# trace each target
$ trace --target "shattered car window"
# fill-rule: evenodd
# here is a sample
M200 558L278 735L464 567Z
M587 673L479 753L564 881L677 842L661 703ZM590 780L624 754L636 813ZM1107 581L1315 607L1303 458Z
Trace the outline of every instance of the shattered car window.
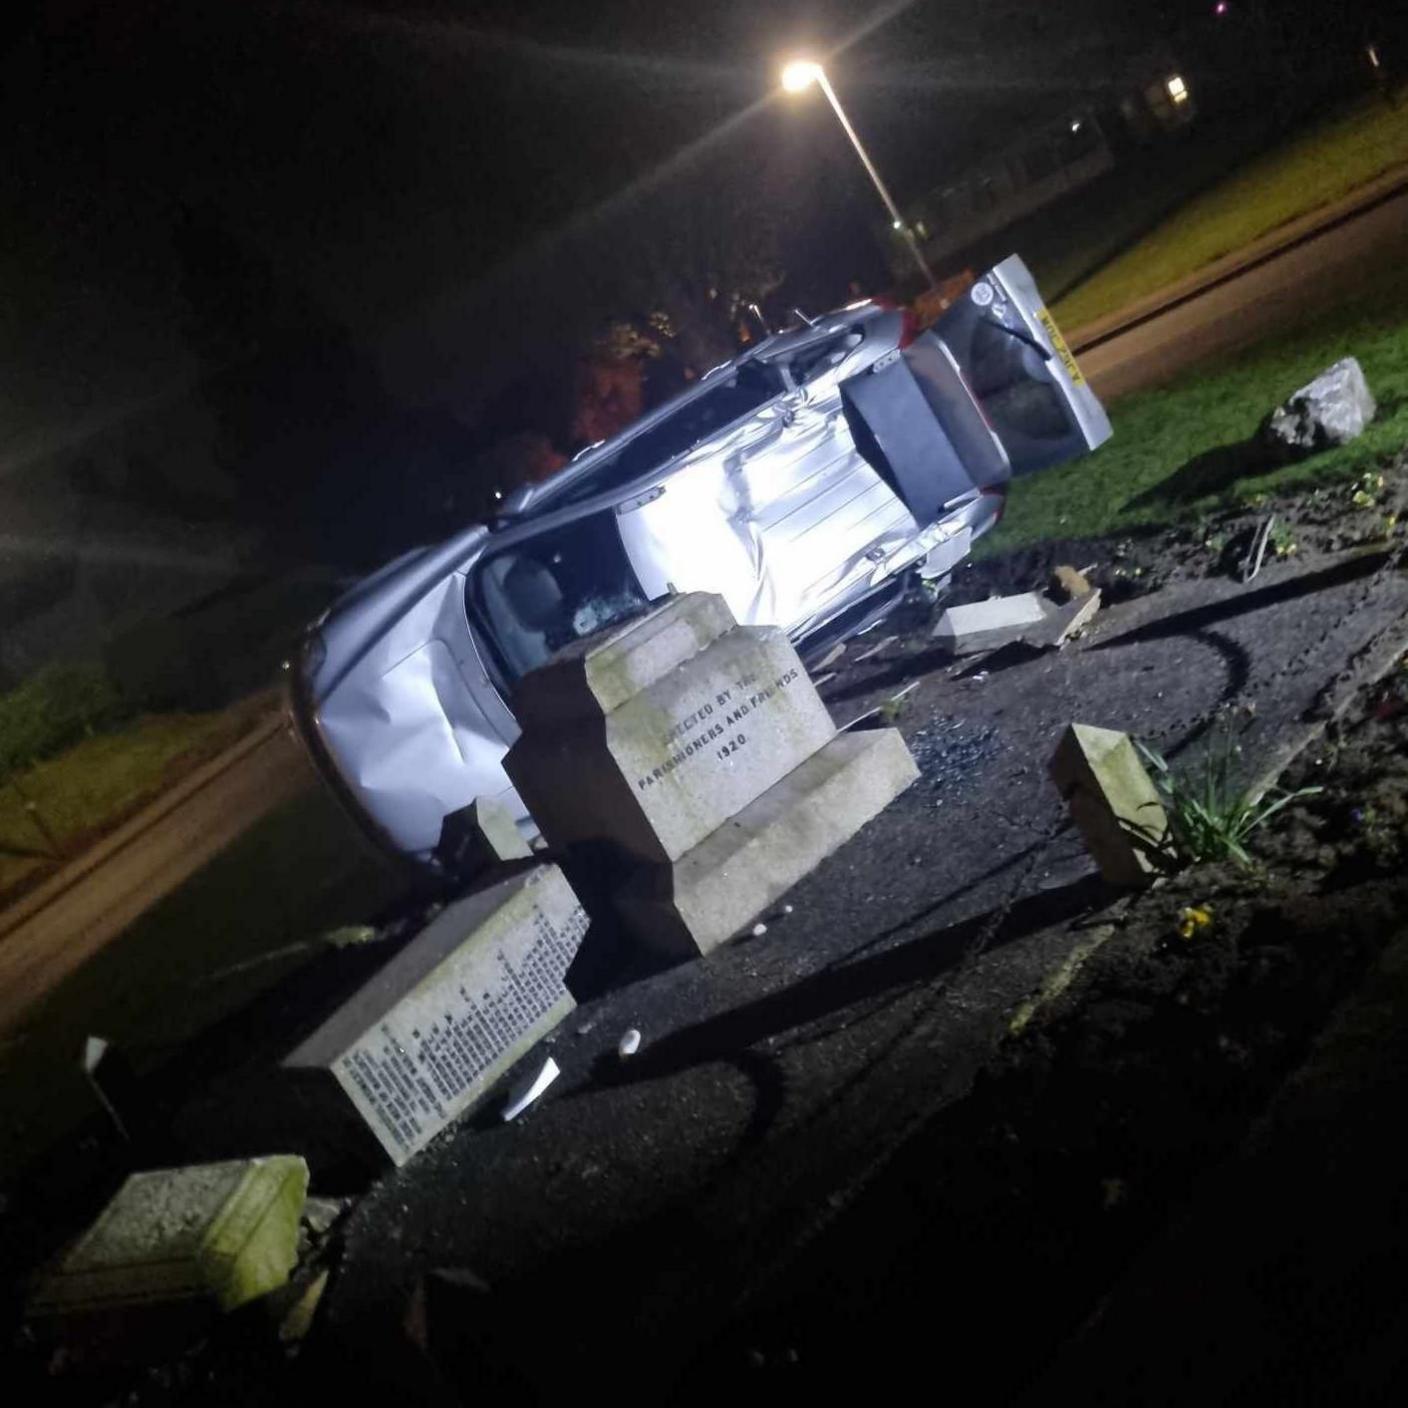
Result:
M637 613L649 603L627 560L613 514L601 514L534 537L486 558L473 571L467 608L511 681L539 665L564 646Z

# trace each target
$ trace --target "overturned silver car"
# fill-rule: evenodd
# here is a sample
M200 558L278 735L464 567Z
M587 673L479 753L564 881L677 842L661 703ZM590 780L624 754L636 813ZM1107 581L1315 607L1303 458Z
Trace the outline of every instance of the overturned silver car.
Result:
M1023 263L1013 256L990 271L929 331L911 338L907 315L867 302L763 342L545 481L516 491L492 525L472 525L439 546L410 553L359 584L310 629L290 670L293 719L325 777L377 840L395 851L432 863L445 817L484 795L499 797L530 825L500 763L518 733L511 704L517 680L566 644L625 618L673 591L717 591L743 624L782 624L804 652L863 629L900 596L911 573L943 579L1000 516L1009 479L1084 454L1110 436L1109 422L1057 332Z

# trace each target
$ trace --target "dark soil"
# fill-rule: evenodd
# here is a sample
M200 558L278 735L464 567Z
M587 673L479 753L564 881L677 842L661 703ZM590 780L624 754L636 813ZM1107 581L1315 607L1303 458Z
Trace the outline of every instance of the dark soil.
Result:
M1237 575L1246 559L1258 527L1271 515L1275 519L1266 561L1292 556L1315 556L1384 543L1398 536L1408 508L1408 455L1407 451L1380 471L1354 482L1241 499L1211 510L1188 524L1139 530L1117 539L1057 538L971 560L956 570L946 604L968 603L988 597L1048 588L1054 567L1065 563L1083 570L1092 585L1101 588L1106 605L1159 589L1169 583L1204 577Z

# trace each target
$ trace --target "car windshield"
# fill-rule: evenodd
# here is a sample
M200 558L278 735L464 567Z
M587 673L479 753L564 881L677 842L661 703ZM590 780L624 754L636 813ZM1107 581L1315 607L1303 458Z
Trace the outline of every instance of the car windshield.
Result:
M596 494L631 483L691 449L788 389L779 368L759 362L746 362L729 372L717 372L703 392L687 400L658 422L634 435L616 454L596 464L555 503L564 504L579 502Z
M511 684L565 646L644 609L649 603L629 564L613 513L603 513L545 532L488 556L472 571L469 608Z

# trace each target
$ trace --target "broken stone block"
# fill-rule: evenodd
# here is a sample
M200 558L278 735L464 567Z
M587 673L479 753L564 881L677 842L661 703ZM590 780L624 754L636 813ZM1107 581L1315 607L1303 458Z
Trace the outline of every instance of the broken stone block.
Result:
M482 796L469 805L445 816L435 856L451 875L472 876L515 861L530 859L533 854L507 807L493 798Z
M352 1109L395 1163L403 1163L479 1098L576 1005L563 980L587 929L586 914L557 866L541 865L521 870L448 906L284 1060L285 1069L320 1084L327 1098Z
M720 597L697 594L673 599L642 619L576 646L542 670L582 712L570 717L560 697L548 703L536 672L524 679L524 693L533 702L505 766L551 846L626 877L603 887L638 945L676 959L697 956L736 934L912 782L917 772L901 737L892 730L841 739L789 640L775 627L737 627Z
M1045 622L1051 608L1038 593L1024 593L946 609L940 617L933 632L933 639L956 657L996 648L1019 637L1028 629Z
M169 1332L189 1332L216 1310L231 1311L284 1285L296 1261L299 1224L308 1184L308 1170L303 1158L283 1155L139 1173L129 1177L96 1221L40 1283L29 1307L32 1318L47 1319L85 1341L104 1340L119 1356Z
M1085 597L1092 591L1092 585L1080 570L1068 564L1055 566L1052 573L1051 587L1054 597L1063 602Z
M1332 365L1299 390L1269 416L1259 432L1262 443L1272 458L1285 463L1300 459L1323 450L1348 443L1364 431L1378 410L1360 365L1355 357L1347 357Z
M1063 735L1049 765L1050 774L1105 881L1130 888L1146 885L1161 871L1161 858L1167 854L1168 821L1161 799L1127 733L1082 724L1071 724Z
M1100 608L1102 595L1099 589L1093 589L1082 597L1076 598L1051 612L1045 621L1023 633L1021 640L1038 649L1059 648L1074 636L1084 631Z

